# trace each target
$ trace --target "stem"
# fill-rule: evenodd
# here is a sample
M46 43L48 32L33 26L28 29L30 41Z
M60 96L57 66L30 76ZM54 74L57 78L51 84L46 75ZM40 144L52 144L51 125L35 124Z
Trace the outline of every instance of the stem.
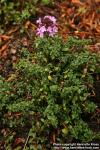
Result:
M27 144L29 139L29 132L25 143L24 146L23 150L25 150ZM30 130L29 131L30 133Z

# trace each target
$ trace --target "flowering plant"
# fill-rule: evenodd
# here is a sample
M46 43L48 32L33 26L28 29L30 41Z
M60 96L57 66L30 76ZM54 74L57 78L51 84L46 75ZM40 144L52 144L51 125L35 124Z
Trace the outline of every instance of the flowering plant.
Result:
M43 18L39 18L36 22L38 24L38 28L37 29L36 34L41 37L44 37L45 34L49 34L48 35L53 37L58 31L57 23L56 22L56 18L53 16L44 16Z
M30 53L27 49L24 49L21 54L21 58L18 63L14 64L14 70L13 74L9 74L8 78L4 78L0 76L0 141L0 149L5 148L7 150L15 149L18 150L18 146L20 150L22 150L24 145L26 150L55 150L53 143L67 143L65 142L72 143L77 141L84 142L89 142L97 140L99 141L100 137L99 128L99 122L97 122L99 118L99 114L93 117L99 108L98 103L96 103L97 93L93 98L93 92L96 92L96 87L94 86L97 81L97 75L99 78L100 72L100 55L95 54L89 52L86 48L89 44L87 40L80 40L72 37L68 38L66 42L60 37L58 35L53 37L35 38L34 45L35 51ZM96 123L98 130L90 126L90 120ZM23 141L20 148L18 143L16 146L16 139L19 140L20 136ZM27 136L27 141L26 143L25 140ZM4 147L2 145L4 142Z

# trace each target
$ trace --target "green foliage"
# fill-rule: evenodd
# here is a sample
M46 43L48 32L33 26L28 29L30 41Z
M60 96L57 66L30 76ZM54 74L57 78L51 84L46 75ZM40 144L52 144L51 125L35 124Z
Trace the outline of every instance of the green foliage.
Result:
M48 5L50 2L50 0L42 0L42 2L44 5Z
M0 29L5 29L5 27L9 24L17 24L21 23L26 20L30 18L30 17L34 17L36 13L38 7L37 4L41 2L42 3L45 5L49 4L50 3L49 0L40 0L42 1L36 0L13 0L15 1L9 0L10 1L6 0L0 0Z
M36 145L38 145L37 149L40 150L44 148L48 149L53 146L49 144L53 141L53 136L56 132L56 142L62 143L74 138L83 141L90 141L97 135L89 127L87 123L82 119L82 114L90 113L94 112L96 107L99 107L91 100L91 96L94 80L93 73L100 73L100 56L89 52L86 48L86 44L89 43L85 40L81 41L81 40L70 37L68 41L64 43L61 37L56 36L52 38L50 37L36 39L34 46L37 50L35 54L32 54L25 50L22 55L22 58L17 65L14 66L15 70L16 70L13 78L9 77L6 82L4 79L0 78L0 90L1 88L0 97L0 109L2 113L0 118L0 122L2 122L2 126L4 125L9 126L10 130L17 129L17 133L22 127L26 128L29 133L28 137L27 148L31 150L32 148L36 149ZM11 113L13 116L4 115ZM20 113L19 117L16 116L16 113ZM27 129L27 125L30 126L30 130Z
M15 22L13 23L18 23L30 17L30 8L31 10L30 6L30 3L28 1L24 2L25 1L21 2L20 0L13 2L14 1L1 0L0 3L0 28L4 28L4 27L10 23ZM34 12L36 11L32 10L34 14ZM33 8L35 8L34 6ZM5 26L4 25L5 23Z

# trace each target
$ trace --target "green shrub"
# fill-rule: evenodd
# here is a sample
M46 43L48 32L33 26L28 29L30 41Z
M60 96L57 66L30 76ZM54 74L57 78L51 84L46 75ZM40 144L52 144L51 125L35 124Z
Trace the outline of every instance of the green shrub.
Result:
M28 140L26 146L27 150L36 149L40 150L52 148L52 142L61 143L71 142L74 138L84 142L92 141L96 136L97 134L90 129L87 123L83 120L82 115L89 113L90 114L95 111L98 106L91 100L91 96L93 88L94 79L93 74L95 73L100 74L100 56L96 54L90 53L86 48L87 41L85 40L82 41L71 37L65 44L61 37L56 36L52 38L40 38L36 39L34 46L37 50L35 54L30 53L25 50L22 54L22 58L16 66L14 66L16 70L15 74L11 75L5 82L1 77L0 84L0 90L1 88L0 97L0 107L1 113L0 122L2 122L2 126L6 126L12 131L16 131L16 133L25 136L28 134ZM26 127L26 134L20 130L23 128L24 130ZM16 113L20 113L19 117L16 116ZM6 115L10 113L12 115Z

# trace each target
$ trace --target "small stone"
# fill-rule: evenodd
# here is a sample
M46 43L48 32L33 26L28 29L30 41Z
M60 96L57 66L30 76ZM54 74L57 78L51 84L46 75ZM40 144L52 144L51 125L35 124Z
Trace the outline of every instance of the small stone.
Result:
M11 49L10 52L12 54L16 54L16 49Z

